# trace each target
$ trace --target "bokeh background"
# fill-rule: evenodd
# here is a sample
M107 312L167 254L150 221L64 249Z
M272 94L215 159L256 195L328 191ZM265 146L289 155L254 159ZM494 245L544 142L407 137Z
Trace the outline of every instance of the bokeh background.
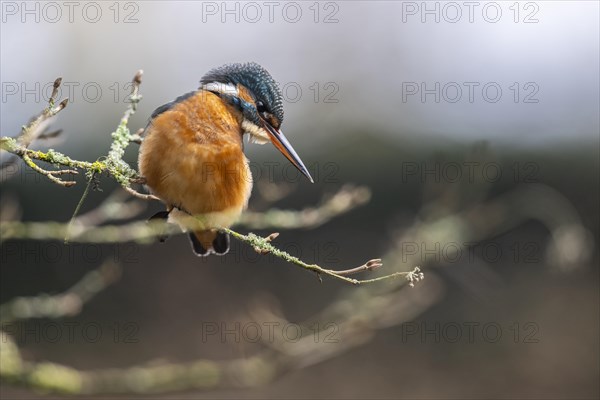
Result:
M599 394L598 240L599 230L599 5L592 1L478 2L471 8L463 3L362 1L248 3L184 1L79 2L71 8L62 3L3 1L0 45L2 94L1 136L14 136L28 119L46 105L54 78L63 77L61 97L69 97L71 103L52 123L64 132L53 141L33 144L36 149L54 148L77 159L94 160L107 153L112 132L126 106L128 84L136 70L144 69L143 100L129 125L133 130L144 126L154 108L197 87L201 76L211 68L230 62L257 61L269 70L284 90L286 119L282 128L317 180L314 186L304 181L271 146L247 145L257 183L249 207L254 211L307 208L349 183L371 188L371 202L314 229L282 230L277 244L304 259L340 270L383 255L386 266L379 274L421 266L426 276L422 285L394 289L394 297L385 297L387 282L372 289L355 288L326 279L321 284L314 276L273 258L257 259L246 246L235 242L230 256L200 260L192 255L186 237L177 235L165 244L81 245L34 241L2 241L1 300L64 291L109 257L123 265L122 278L87 304L79 315L66 320L81 325L92 322L104 327L102 339L93 344L77 331L73 341L21 336L18 341L27 360L48 360L86 370L160 362L177 363L203 358L226 360L250 357L261 345L216 334L205 341L207 324L230 327L250 322L254 303L270 304L290 321L299 324L333 304L357 309L356 314L385 315L376 326L366 316L368 336L328 359L305 368L300 365L272 381L249 388L175 392L180 398L416 398L597 398ZM24 169L1 183L3 204L17 205L23 221L68 221L86 185L82 176L75 188L61 188ZM109 178L101 178L101 191L92 191L81 212L92 210L117 188ZM3 382L2 398L36 397L44 395ZM133 328L135 341L113 340L114 328ZM41 332L50 320L32 320L18 327ZM377 296L390 301L367 311L358 305ZM161 207L152 203L135 218L146 219ZM340 321L323 319L340 329L340 341L349 340ZM125 158L135 165L138 146L130 146ZM415 307L391 307L416 298ZM58 257L48 257L48 249L58 250ZM457 246L464 249L459 257L451 251Z

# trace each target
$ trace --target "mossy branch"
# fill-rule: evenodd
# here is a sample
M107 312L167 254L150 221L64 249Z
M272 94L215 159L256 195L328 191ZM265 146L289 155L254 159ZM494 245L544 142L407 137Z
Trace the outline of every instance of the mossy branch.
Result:
M138 143L143 139L140 133L131 134L128 124L131 116L136 112L137 106L142 97L139 92L143 72L139 70L134 76L128 106L115 131L111 133L112 141L108 154L94 162L78 161L51 149L46 152L32 150L28 148L35 138L32 133L41 122L57 114L67 104L66 100L54 107L54 98L60 85L60 78L55 81L53 96L51 96L49 107L45 110L26 127L18 138L2 137L0 141L1 149L20 157L33 170L45 176L51 181L65 187L73 186L76 182L62 180L58 176L83 170L90 180L97 174L104 173L117 181L129 194L144 200L159 200L155 196L138 192L130 186L134 183L143 183L145 179L123 159L126 148L133 142ZM277 248L270 243L277 235L264 238L251 233L245 235L228 228L222 229L236 239L250 245L260 254L270 253L275 256L309 271L316 273L319 278L324 275L356 285L376 282L404 276L411 284L422 276L417 267L414 271L397 272L371 279L360 280L347 277L350 275L373 270L382 266L381 259L373 259L358 267L337 271L324 268L316 264L309 264ZM69 226L63 227L58 224L51 224L45 227L39 226L36 234L23 225L2 223L2 241L13 237L36 238L40 231L49 231L60 232L62 237L75 241L82 236L97 242L108 242L134 240L145 242L152 238L164 233L164 227L149 226L142 224L132 225L130 230L125 230L121 227L97 227L91 236L84 226L79 236L70 231ZM368 201L369 195L368 191L362 191L362 195L358 197L340 196L327 203L323 213L313 212L303 216L304 221L308 220L307 225L315 226L349 209L353 206ZM70 168L66 170L46 171L32 161L42 161L56 166ZM271 211L273 220L280 222L283 228L281 212ZM260 227L260 220L249 218L250 223ZM299 225L299 221L292 221L291 227ZM192 220L189 226L193 226Z
M270 243L277 237L278 233L272 234L266 237L262 237L251 233L244 235L230 229L224 228L223 230L235 238L250 245L260 254L271 254L286 261L302 268L316 273L319 278L323 275L329 276L355 285L371 283L392 278L403 277L409 281L412 287L414 281L418 281L423 278L423 274L417 266L413 271L403 272L397 272L376 278L361 280L350 278L347 276L354 274L367 271L371 271L379 268L383 265L381 259L373 259L360 266L345 270L334 270L326 269L316 264L309 264L292 255L277 248Z
M88 175L105 173L113 178L128 192L132 195L147 200L151 199L158 200L154 195L138 193L130 186L134 183L142 183L143 180L136 171L127 164L122 158L128 145L135 139L127 127L130 117L134 114L141 99L139 92L143 71L139 70L135 75L132 81L132 89L129 98L129 105L122 118L116 130L111 134L112 140L111 146L107 155L93 162L75 160L50 148L47 152L32 150L28 148L35 139L39 138L42 123L54 116L67 106L68 99L63 100L58 106L54 107L55 97L62 80L60 77L55 80L53 94L50 98L48 107L38 117L34 117L30 123L22 128L20 135L16 138L6 137L0 138L0 148L21 158L33 170L45 176L52 182L67 187L75 186L76 181L64 181L55 175L76 174L78 170L83 170ZM41 161L57 167L66 167L70 170L48 171L35 164L33 160Z

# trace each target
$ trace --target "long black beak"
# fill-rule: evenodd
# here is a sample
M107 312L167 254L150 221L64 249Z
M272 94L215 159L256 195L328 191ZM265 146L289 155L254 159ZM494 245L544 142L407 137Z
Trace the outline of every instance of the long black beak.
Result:
M267 122L268 121L263 120L263 125L269 134L272 142L275 147L298 169L301 173L309 179L312 184L314 181L307 169L300 158L284 135L281 131L276 129Z

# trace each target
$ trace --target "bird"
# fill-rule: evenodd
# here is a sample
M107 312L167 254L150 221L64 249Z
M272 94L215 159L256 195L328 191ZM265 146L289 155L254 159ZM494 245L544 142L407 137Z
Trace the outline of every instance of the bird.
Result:
M249 162L244 153L244 137L257 144L272 143L311 183L315 183L308 170L281 130L284 117L282 93L277 83L266 69L254 62L227 64L209 71L201 78L199 88L157 108L152 114L144 131L138 159L139 171L147 188L165 204L167 210L156 213L150 219L165 219L169 222L177 224L188 234L193 251L197 256L224 255L229 251L230 245L229 235L220 229L230 227L236 222L247 207L253 183Z

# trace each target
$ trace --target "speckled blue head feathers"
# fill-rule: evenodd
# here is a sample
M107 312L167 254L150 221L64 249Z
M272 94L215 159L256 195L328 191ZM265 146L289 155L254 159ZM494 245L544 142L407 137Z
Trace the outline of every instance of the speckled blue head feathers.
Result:
M213 69L201 78L201 85L208 84L214 82L229 84L241 85L245 87L256 97L256 102L260 101L264 106L268 112L275 116L281 124L284 116L283 107L283 99L282 94L277 83L272 77L267 70L258 64L253 62L247 63L237 63L229 64Z

